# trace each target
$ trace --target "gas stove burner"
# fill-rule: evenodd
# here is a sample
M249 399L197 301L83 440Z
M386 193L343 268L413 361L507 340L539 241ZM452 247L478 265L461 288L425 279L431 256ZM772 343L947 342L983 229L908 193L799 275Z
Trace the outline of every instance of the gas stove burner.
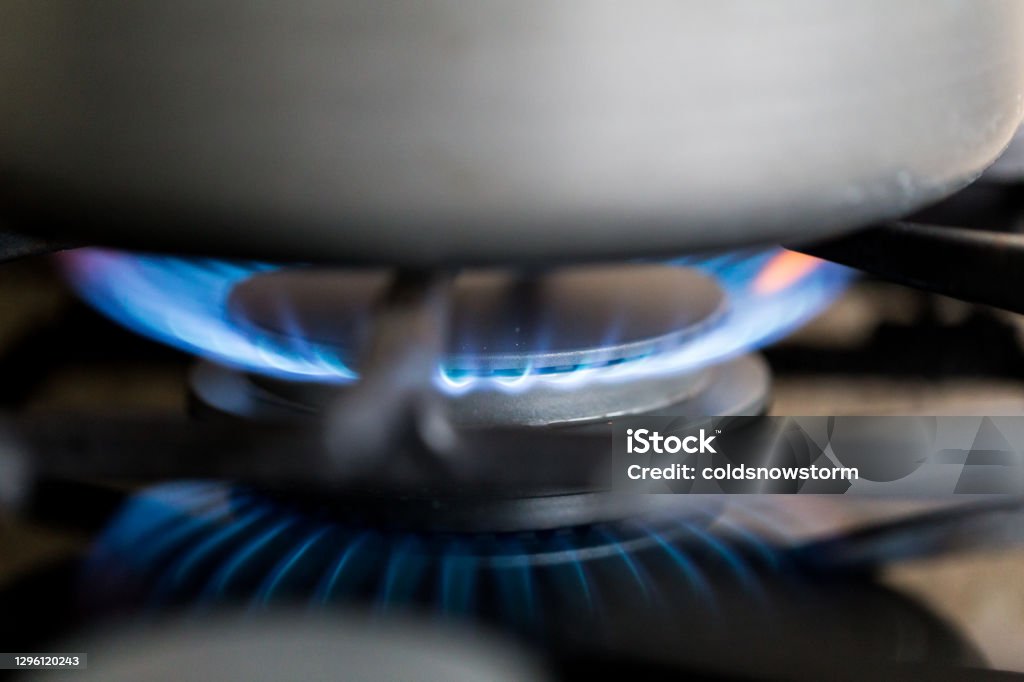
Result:
M596 368L636 360L675 349L712 325L723 314L726 303L723 292L711 278L693 269L656 264L572 268L534 273L499 271L470 271L459 276L453 288L451 317L446 350L441 362L447 376L496 376L519 377L527 373L565 373L581 367ZM233 289L228 301L229 315L240 329L250 329L253 336L269 336L285 346L301 342L329 348L346 366L355 367L370 334L376 305L383 298L392 279L389 272L302 268L256 274Z
M448 381L489 377L494 381L472 392L445 392L451 421L461 427L539 426L593 424L619 416L668 411L681 415L758 414L767 402L768 372L759 360L748 358L693 372L641 375L633 380L590 384L585 391L576 391L573 379L582 368L600 369L671 353L709 330L725 312L724 294L710 277L690 268L655 263L522 274L493 271L465 273L455 281L447 349L441 363ZM390 281L386 273L327 270L305 268L257 274L233 289L228 308L238 328L293 344L301 329L301 341L328 348L348 366L354 366L367 343L377 302L383 299ZM191 387L200 404L236 416L265 419L321 413L347 389L330 383L294 382L256 375L232 378L228 370L206 363L192 372ZM526 381L529 376L561 376L564 383Z
M676 278L661 268L648 269L638 283L629 265L619 275L600 268L626 290L613 292L612 300L629 302L625 314L635 327L625 329L614 316L605 320L606 328L595 327L598 312L607 315L613 306L597 298L583 299L593 310L567 310L575 284L594 276L586 273L555 275L558 286L552 309L588 321L578 328L553 319L558 334L545 336L543 316L530 317L531 329L516 331L504 323L495 328L474 324L464 327L466 348L450 347L449 359L462 358L454 367L438 366L436 384L442 393L457 394L486 390L518 393L539 385L578 387L695 372L763 346L809 320L834 299L850 279L849 270L781 249L679 259L671 265L688 270ZM247 291L258 292L282 266L134 254L96 249L78 249L59 256L79 294L105 314L135 330L218 363L257 375L293 381L351 383L359 377L348 351L309 338L308 330L283 324L270 325L285 335L240 321L229 302ZM496 299L522 313L522 299L502 296ZM480 332L493 350L485 351L471 335ZM278 311L270 318L277 322L300 319ZM557 352L545 346L545 340L561 341ZM358 325L344 338L359 342ZM496 330L507 330L509 337L498 336ZM653 316L650 310L663 312L664 318ZM524 353L516 341L529 344ZM554 359L568 349L563 362ZM309 323L308 307L301 319ZM667 291L677 285L683 292Z
M789 546L717 514L697 514L524 533L422 533L349 522L315 509L215 482L168 483L133 495L107 526L88 554L78 589L88 613L160 612L173 607L196 615L241 606L251 618L299 607L312 618L353 607L368 608L379 617L402 617L412 612L450 623L485 624L522 636L552 656L622 655L698 667L721 660L742 641L745 655L772 665L789 664L770 677L789 678L794 668L785 652L793 650L792 642L822 641L832 655L870 665L884 661L977 664L978 656L941 622L912 603L868 582L863 574L821 575L805 571Z
M132 497L95 545L86 572L87 592L107 605L135 600L148 605L249 603L258 606L302 602L319 608L366 602L379 609L419 605L449 615L481 615L531 628L543 628L547 611L600 613L604 589L630 589L650 600L659 588L656 579L681 588L683 601L711 615L715 608L711 585L720 573L756 598L759 589L755 573L782 569L783 555L744 531L730 538L709 530L716 517L715 505L693 506L685 513L639 520L515 533L416 532L341 520L331 512L212 482L183 482L163 485Z

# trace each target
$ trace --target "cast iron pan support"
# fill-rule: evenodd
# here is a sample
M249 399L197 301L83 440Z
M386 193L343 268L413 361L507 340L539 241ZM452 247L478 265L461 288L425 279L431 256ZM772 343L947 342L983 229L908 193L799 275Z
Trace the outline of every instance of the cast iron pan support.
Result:
M418 479L421 467L441 466L444 454L454 451L457 437L433 384L439 361L444 349L449 318L452 273L398 270L384 298L378 304L369 346L359 364L361 379L355 386L341 393L326 414L325 424L326 450L333 458L331 470L345 476L371 474L374 469L391 467L393 476L404 474ZM434 453L436 457L399 458L399 453Z
M893 282L975 303L993 306L1017 313L1024 313L1024 234L906 222L897 222L870 228L827 241L791 247L801 252L864 271Z

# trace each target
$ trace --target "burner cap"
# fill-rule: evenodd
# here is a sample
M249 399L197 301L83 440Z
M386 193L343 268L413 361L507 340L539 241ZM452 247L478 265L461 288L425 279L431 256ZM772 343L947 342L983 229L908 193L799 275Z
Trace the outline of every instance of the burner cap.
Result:
M459 276L454 287L451 325L444 366L449 373L502 375L614 364L651 355L678 346L715 320L726 308L723 293L713 280L693 270L667 265L629 265L579 268L526 274L492 270L468 272ZM389 274L383 271L349 271L303 268L258 274L236 286L229 299L229 310L235 322L257 334L268 334L299 343L323 346L344 361L355 360L369 337L374 306L388 288Z
M505 389L498 385L464 394L445 395L449 416L456 425L463 428L572 426L604 428L608 420L620 416L646 414L677 415L755 415L763 413L769 400L770 372L765 362L758 355L747 355L697 373L588 385L584 392L556 386L535 385L525 390ZM195 408L211 414L254 420L280 421L319 415L347 387L330 384L284 381L237 372L205 361L195 366L190 374L190 388Z

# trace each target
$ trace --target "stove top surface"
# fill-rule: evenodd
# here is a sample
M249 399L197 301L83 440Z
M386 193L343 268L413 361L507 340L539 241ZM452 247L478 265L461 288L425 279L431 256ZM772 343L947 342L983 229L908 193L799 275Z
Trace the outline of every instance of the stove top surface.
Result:
M49 620L20 630L26 642L47 641L76 624L142 608L240 604L259 609L281 602L351 604L375 611L468 612L564 652L584 650L593 641L617 642L627 651L645 650L652 661L665 654L654 642L637 642L627 616L658 623L644 605L668 580L674 627L690 626L680 613L694 614L693 628L707 628L708 614L718 613L734 634L743 629L735 619L757 605L780 633L799 634L811 622L828 632L874 632L850 651L894 652L895 640L876 628L879 612L913 632L917 646L971 662L981 655L1005 668L1024 669L1005 631L995 632L989 605L1019 593L1016 580L1008 575L1013 550L993 551L970 558L936 558L924 563L900 563L880 574L817 572L800 563L797 549L818 538L841 536L853 528L923 512L922 503L835 501L786 498L703 511L666 525L609 524L536 533L458 534L389 529L284 498L199 482L176 484L139 492L137 486L71 485L40 494L31 521L6 519L0 540L6 547L0 578L7 603L27 605L16 596L49 591L68 599L60 626ZM1018 414L1024 406L1024 376L1018 318L871 281L854 285L824 316L764 353L772 370L772 414ZM25 261L0 270L0 291L32 291L31 296L5 297L6 335L0 361L11 377L0 397L4 405L38 417L72 411L165 415L184 413L191 357L119 330L72 299L46 262ZM698 637L679 656L688 666L713 657ZM112 573L95 569L110 561L135 568L111 581ZM993 567L990 581L966 572L972 561ZM927 609L887 589L888 584L921 598ZM831 604L836 580L843 584L844 604ZM90 581L91 605L80 600L82 580ZM579 637L551 637L552 629L580 633ZM611 633L605 610L620 614Z

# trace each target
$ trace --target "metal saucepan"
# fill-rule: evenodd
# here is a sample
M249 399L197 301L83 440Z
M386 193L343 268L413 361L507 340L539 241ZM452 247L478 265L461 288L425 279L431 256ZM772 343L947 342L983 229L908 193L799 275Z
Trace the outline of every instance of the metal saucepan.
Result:
M623 258L816 237L906 213L966 185L1000 154L1021 120L1024 68L1024 3L1017 0L631 0L426 0L152 1L0 0L0 221L29 234L142 248L412 266Z

